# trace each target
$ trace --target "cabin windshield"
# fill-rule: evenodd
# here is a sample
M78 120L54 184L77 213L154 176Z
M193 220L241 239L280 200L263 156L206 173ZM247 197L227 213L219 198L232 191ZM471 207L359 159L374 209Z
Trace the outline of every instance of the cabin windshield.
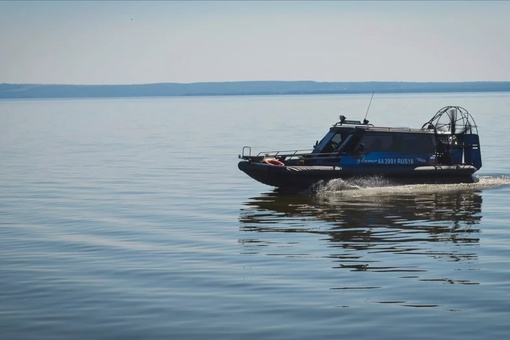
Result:
M348 135L342 143L339 148L340 151L345 152L350 152L354 150L354 144L352 143L351 142L353 135L352 133Z
M335 132L330 131L321 141L317 146L314 151L314 153L329 153L337 151L338 147L341 145L342 141L342 136L340 132L335 133Z

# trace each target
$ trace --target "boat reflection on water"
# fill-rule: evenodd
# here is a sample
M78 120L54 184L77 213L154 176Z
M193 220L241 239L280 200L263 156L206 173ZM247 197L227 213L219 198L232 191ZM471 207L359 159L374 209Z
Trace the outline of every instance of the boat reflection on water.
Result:
M482 217L482 192L471 185L422 185L391 187L387 186L363 187L353 184L348 189L343 182L341 190L327 188L312 195L288 195L271 192L249 199L240 213L241 231L246 231L246 238L240 240L245 252L278 252L278 245L284 244L303 256L328 257L335 262L334 267L366 271L397 271L411 272L424 271L423 254L428 261L444 260L449 261L469 261L477 259L477 251L474 247L479 245L479 231L477 227ZM326 243L327 247L316 247L309 245L311 235L319 235L318 242ZM421 255L421 260L412 255ZM298 232L301 237L294 237Z

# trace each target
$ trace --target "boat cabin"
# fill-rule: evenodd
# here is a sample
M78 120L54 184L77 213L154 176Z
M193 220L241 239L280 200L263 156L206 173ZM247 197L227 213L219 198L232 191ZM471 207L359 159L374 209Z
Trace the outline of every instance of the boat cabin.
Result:
M334 152L347 154L358 152L404 152L434 153L436 148L437 143L434 134L429 131L393 128L381 128L357 126L353 128L332 127L323 139L314 148L312 154L321 154Z
M455 129L453 134L451 124L447 127L435 124L426 124L420 129L385 127L375 127L367 121L350 121L341 116L339 122L333 125L321 141L316 143L310 157L315 164L325 164L344 163L353 164L348 158L355 158L357 163L385 165L436 165L469 164L475 166L478 170L481 166L481 159L478 136L477 132L473 132L471 122L466 125L459 124L453 127Z

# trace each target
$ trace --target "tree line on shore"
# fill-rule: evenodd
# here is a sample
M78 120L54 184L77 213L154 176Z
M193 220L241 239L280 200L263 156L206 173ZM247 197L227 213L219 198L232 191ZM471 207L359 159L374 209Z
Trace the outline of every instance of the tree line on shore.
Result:
M365 93L423 93L446 92L501 92L510 91L510 82L373 82L326 82L304 81L237 81L235 82L169 83L121 85L75 85L53 84L10 84L6 83L0 84L0 98L76 98L99 97L140 97L163 96L199 96L234 95L281 95L304 94L342 94Z

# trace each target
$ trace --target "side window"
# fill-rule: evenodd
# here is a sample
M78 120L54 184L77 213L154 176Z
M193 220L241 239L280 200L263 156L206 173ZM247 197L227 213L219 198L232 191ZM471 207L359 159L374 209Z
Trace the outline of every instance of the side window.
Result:
M363 143L365 152L386 152L409 153L434 153L435 149L434 136L430 134L414 133L399 133L393 132L389 133L379 132L374 132L372 133L366 133L360 140L358 145Z
M418 146L417 150L418 152L427 153L435 153L435 146L434 139L432 135L424 134L425 135L421 135L418 141Z
M365 148L366 152L379 152L390 151L391 146L393 142L392 136L390 134L380 133L373 133L375 134L366 135L361 139L361 143L363 143Z
M391 148L393 152L412 153L435 153L435 147L434 143L433 136L428 134L397 134L393 136L393 144Z

